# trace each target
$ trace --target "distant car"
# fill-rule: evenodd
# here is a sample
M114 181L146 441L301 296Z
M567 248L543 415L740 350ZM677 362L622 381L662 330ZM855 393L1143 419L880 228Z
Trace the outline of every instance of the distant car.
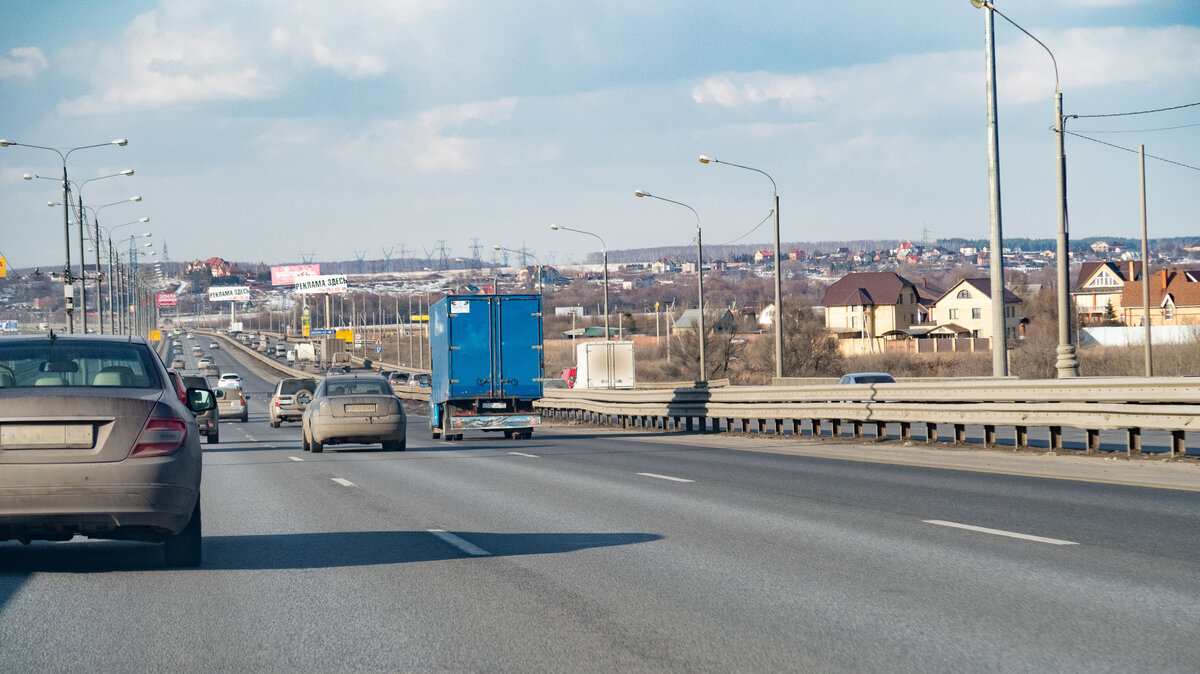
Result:
M410 379L410 373L401 371L394 371L388 376L389 383L395 391L398 387L407 387Z
M202 459L195 414L214 408L212 393L196 388L185 389L185 403L181 403L174 383L149 343L139 337L53 335L32 337L0 337L0 409L5 417L0 442L0 541L68 541L78 535L94 538L163 542L167 566L196 566L201 562L202 540L200 498ZM45 548L49 555L72 555L67 549Z
M210 361L201 368L201 370L206 377L218 378L221 374L220 368L215 363Z
M284 357L288 351L287 346L281 343L277 343L274 348L274 352L276 357Z
M411 373L408 382L408 386L413 387L421 387L426 388L430 387L431 378L429 373Z
M326 376L348 374L349 370L345 366L339 365L334 365L327 368L326 372Z
M227 385L227 383L235 383L238 387L242 386L242 380L239 373L228 372L220 375L218 382L218 385Z
M302 449L320 454L326 445L353 443L381 443L385 451L404 451L406 447L406 418L401 401L392 391L388 381L376 374L327 376L318 386L302 417Z
M201 356L197 361L197 368L203 368L204 366L215 362L212 356Z
M184 369L186 367L186 363L184 359L180 357L175 357L171 363L171 367L178 370Z
M272 427L279 427L282 421L301 421L303 414L317 387L317 381L312 378L285 378L278 381L268 403L269 422Z
M196 413L196 422L201 436L205 436L208 444L214 444L219 443L219 416L214 409ZM212 394L212 389L205 377L197 374L183 374L182 379L185 386L189 388L208 390Z
M185 338L189 340L195 339L194 338L191 332L187 333L186 332Z
M219 343L215 342L210 342L208 349L215 350L219 349Z
M894 377L888 373L868 372L862 373L854 373L843 375L836 383L837 385L860 384L896 383Z
M237 418L243 423L248 421L248 406L246 402L246 397L239 385L222 385L213 390L217 400L218 415L222 418Z
M192 346L192 356L197 357L202 356L204 353L202 349L198 346Z

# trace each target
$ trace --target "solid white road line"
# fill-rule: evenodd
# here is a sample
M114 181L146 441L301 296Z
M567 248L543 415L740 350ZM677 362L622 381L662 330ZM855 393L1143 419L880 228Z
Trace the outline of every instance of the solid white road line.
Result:
M925 523L948 527L955 528L1025 540L1056 545L1079 545L1075 542L1031 535L952 522L939 520L924 520Z
M644 473L636 473L639 475L659 479L687 483L693 483L694 480L687 479L663 475L643 472Z
M473 556L490 556L491 553L471 543L460 537L441 529L429 529L429 533L458 549L466 554Z
M293 456L289 456L288 458L293 461L298 462L303 462L303 458Z
M348 487L352 487L356 485L348 480L341 478L330 478L335 482L343 486Z
M511 451L507 453L511 455L526 457L531 458L540 458L536 455L520 452Z

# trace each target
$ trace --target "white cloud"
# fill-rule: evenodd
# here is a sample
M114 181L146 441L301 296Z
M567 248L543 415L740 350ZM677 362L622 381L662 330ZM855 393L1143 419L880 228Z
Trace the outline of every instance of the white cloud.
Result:
M40 50L35 47L21 47L10 50L7 57L0 57L0 79L32 79L48 67L48 61Z

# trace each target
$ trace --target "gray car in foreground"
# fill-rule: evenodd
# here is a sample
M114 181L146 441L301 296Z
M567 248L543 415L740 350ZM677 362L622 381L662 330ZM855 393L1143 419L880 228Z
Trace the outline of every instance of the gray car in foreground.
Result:
M207 389L187 388L185 405L175 391L161 360L141 337L109 336L58 336L51 332L48 336L0 338L0 541L68 540L75 536L165 543L165 558L168 566L196 566L201 560L201 515L200 508L201 451L194 413L212 410L216 403Z
M302 415L302 448L306 451L321 453L326 445L357 443L371 444L381 443L385 451L404 451L406 447L406 418L401 401L393 392L387 380L377 374L327 376L318 386Z

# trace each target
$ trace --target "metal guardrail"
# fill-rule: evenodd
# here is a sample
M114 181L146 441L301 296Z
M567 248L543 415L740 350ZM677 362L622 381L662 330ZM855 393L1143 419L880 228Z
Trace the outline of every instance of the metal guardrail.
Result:
M1062 428L1076 428L1086 431L1086 452L1098 453L1100 430L1127 430L1127 453L1140 455L1143 430L1168 431L1171 435L1170 456L1184 456L1186 431L1200 431L1200 378L1079 379L1071 380L970 380L923 384L913 383L771 387L688 388L628 391L548 389L545 397L534 404L547 416L623 427L731 432L737 424L746 431L756 424L759 434L772 424L775 434L783 434L786 425L797 436L807 421L814 436L820 436L823 423L829 422L835 436L840 436L843 422L851 423L854 437L862 437L863 424L875 425L875 438L886 438L886 424L899 423L902 439L911 440L913 426L924 426L925 440L936 442L938 425L953 425L955 443L965 443L965 426L983 425L985 445L996 445L996 427L1015 427L1015 446L1028 447L1029 427L1049 426L1050 449L1062 449Z

